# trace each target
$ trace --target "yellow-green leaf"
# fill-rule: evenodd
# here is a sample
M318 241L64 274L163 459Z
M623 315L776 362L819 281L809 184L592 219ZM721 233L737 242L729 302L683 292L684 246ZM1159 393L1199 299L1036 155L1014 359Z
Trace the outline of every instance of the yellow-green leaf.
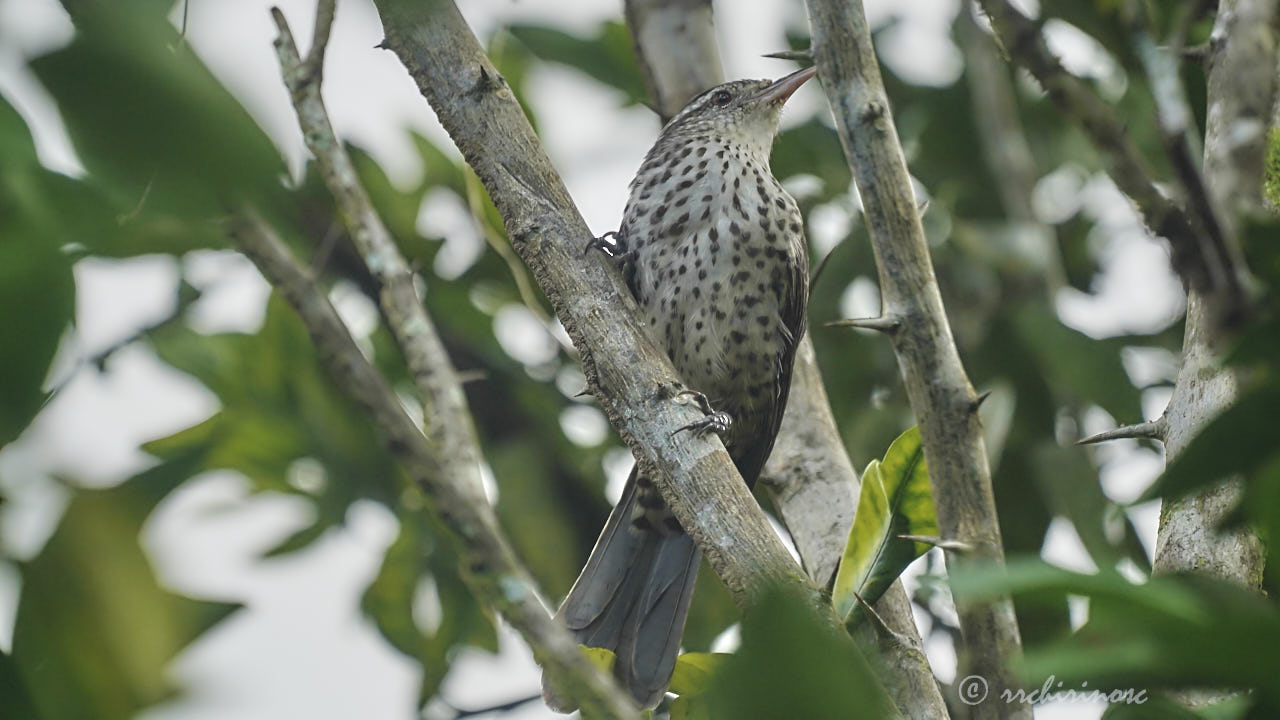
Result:
M709 688L713 675L731 655L727 653L684 653L678 657L669 686L669 691L681 696L696 695L704 692Z
M856 611L859 596L869 604L881 596L909 563L930 549L928 544L902 538L901 535L935 536L939 534L928 474L918 428L914 427L900 435L891 445L882 461L871 461L863 475L861 494L833 591L833 603L838 613L847 619Z
M611 672L616 661L616 655L610 649L590 647L580 644L579 648L588 659L598 667L607 673Z

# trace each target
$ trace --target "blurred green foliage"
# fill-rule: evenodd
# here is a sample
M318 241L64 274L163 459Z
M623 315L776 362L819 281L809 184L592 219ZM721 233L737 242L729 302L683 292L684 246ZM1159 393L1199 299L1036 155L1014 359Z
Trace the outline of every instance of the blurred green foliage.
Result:
M1055 310L1054 264L1068 287L1088 293L1098 272L1097 218L1079 208L1047 228L1048 256L1025 252L1026 229L1010 221L981 145L967 77L944 87L913 86L886 68L885 79L912 170L932 199L924 218L953 328L971 377L1006 419L988 428L1002 532L1009 556L1037 556L1053 518L1068 520L1101 572L1091 577L1018 561L1006 574L962 577L957 591L976 598L1006 588L1012 590L1028 652L1026 675L1166 686L1205 684L1257 688L1224 717L1278 712L1273 645L1280 640L1275 604L1211 582L1180 577L1133 583L1114 572L1123 565L1147 573L1150 564L1124 509L1102 492L1096 455L1071 445L1088 411L1100 408L1121 423L1140 419L1143 395L1121 362L1126 347L1178 350L1179 322L1150 334L1094 339L1063 323ZM433 698L460 648L497 649L494 621L462 584L449 536L434 522L427 502L395 467L364 415L342 397L319 367L306 332L282 301L271 300L262 327L250 333L200 334L187 325L188 297L175 316L137 341L217 396L219 410L206 421L145 445L157 464L111 489L86 490L67 480L73 499L50 540L35 557L19 564L22 586L12 653L0 655L0 718L125 718L173 694L164 671L174 655L236 607L179 597L159 585L137 541L142 524L172 490L209 469L237 471L255 492L302 498L314 511L313 521L265 553L296 553L343 524L352 504L365 500L391 508L400 528L362 599L362 608L390 645L422 665L421 702ZM258 207L332 287L354 288L373 299L379 290L352 250L314 168L292 183L272 141L162 18L163 0L137 2L103 13L81 0L88 22L70 43L30 66L61 112L86 172L74 178L42 168L24 120L0 99L0 307L22 309L0 315L0 446L17 438L50 396L45 384L59 342L74 320L73 264L85 257L129 258L228 247L218 222L229 205ZM583 447L568 438L560 419L579 404L575 359L563 350L529 365L510 354L493 331L497 313L523 305L537 318L549 312L511 250L494 207L457 155L416 133L410 137L425 173L414 187L396 186L368 153L350 147L361 177L402 249L426 279L427 302L455 365L473 379L465 388L498 491L497 511L519 554L553 601L567 591L608 513L601 465L616 441ZM812 292L810 325L839 426L855 464L866 465L913 423L893 352L882 338L822 326L839 317L852 281L876 274L837 138L823 113L783 130L772 163L778 178L807 188L798 198L806 218L829 211L851 221ZM847 639L832 637L791 600L777 596L742 621L742 647L731 659L685 660L671 717L883 717L885 700ZM1232 356L1249 378L1239 404L1214 422L1148 495L1182 495L1232 473L1246 478L1247 503L1236 519L1280 534L1280 453L1274 440L1280 303L1267 293L1260 318ZM629 106L647 100L624 25L611 21L581 36L555 27L520 25L498 30L490 40L491 57L527 109L527 77L547 62L570 68ZM1167 177L1148 90L1117 21L1119 2L1042 2L1045 12L1090 34L1110 52L1122 82L1108 86L1133 140L1162 177ZM1049 101L1009 75L1039 175L1067 167L1087 178L1101 172L1099 158ZM442 239L423 235L417 219L428 196L466 209L485 248L460 274L436 273ZM740 616L717 579L704 569L690 617L685 648L702 652ZM1245 233L1251 267L1271 289L1280 279L1276 226L1255 222ZM382 323L361 343L399 392L411 399L414 389L388 331ZM1145 3L1158 38L1177 26L1181 3ZM433 592L442 610L438 626L422 627L412 611L422 592ZM1204 73L1185 62L1183 79L1203 127ZM1090 597L1090 623L1072 633L1066 596ZM1187 45L1206 41L1208 20L1189 18ZM945 615L931 615L934 632L955 635ZM925 582L917 599L927 611L934 582Z

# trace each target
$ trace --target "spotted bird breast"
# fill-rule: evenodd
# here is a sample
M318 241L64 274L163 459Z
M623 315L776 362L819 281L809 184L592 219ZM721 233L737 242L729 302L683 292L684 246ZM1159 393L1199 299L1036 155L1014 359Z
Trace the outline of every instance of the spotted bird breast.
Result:
M632 288L656 342L663 346L688 386L705 394L713 406L732 415L735 421L724 439L732 454L735 446L765 441L771 446L787 391L794 348L803 330L807 290L807 256L800 214L793 199L785 192L764 163L726 145L705 144L660 163L649 157L633 185L620 234L636 255Z

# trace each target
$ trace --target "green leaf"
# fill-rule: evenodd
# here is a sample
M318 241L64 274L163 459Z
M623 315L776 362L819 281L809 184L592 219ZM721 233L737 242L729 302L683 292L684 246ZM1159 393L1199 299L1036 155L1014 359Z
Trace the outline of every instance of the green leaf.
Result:
M41 717L37 712L18 667L10 656L0 650L0 698L5 699L0 705L0 720L37 720Z
M744 617L741 648L728 658L714 675L711 690L707 694L712 718L750 718L754 720L857 720L863 718L881 720L897 714L866 660L846 633L833 631L804 600L779 591L768 592Z
M227 203L247 199L260 203L283 193L279 180L285 171L279 152L253 119L207 69L185 43L176 42L176 33L162 15L121 8L118 12L96 14L92 23L85 23L70 44L31 62L32 69L56 101L79 155L92 176L133 207L146 211L174 212L189 218L206 218L224 213Z
M685 653L678 656L669 686L669 691L678 695L694 695L706 692L710 687L713 675L732 655L728 653Z
M1050 386L1074 403L1091 402L1098 404L1115 418L1122 420L1140 417L1140 392L1132 383L1117 351L1110 351L1097 341L1063 324L1046 305L1030 305L1017 313L1015 323L1018 333L1034 353Z
M552 28L529 25L513 25L507 30L541 59L570 66L605 84L621 91L626 95L628 104L644 103L648 97L641 74L635 60L630 34L626 26L619 22L605 22L594 37L579 37Z
M362 596L361 608L393 647L420 662L422 674L419 690L419 705L424 705L436 694L450 666L451 653L462 644L496 651L496 639L493 615L472 597L459 576L453 548L434 539L440 532L425 512L401 509L399 511L400 533L385 554L379 573ZM430 582L440 603L440 622L437 628L421 628L415 619L413 609L416 598L425 582Z
M861 494L833 590L833 603L840 616L849 619L859 605L858 596L868 603L874 603L912 561L929 550L931 545L899 537L905 535L938 536L939 532L931 492L930 482L918 428L913 427L898 437L890 446L882 462L873 460L863 474Z
M162 457L190 451L200 451L204 470L229 469L244 473L258 490L287 493L308 499L315 505L315 523L291 536L269 552L279 554L301 549L344 520L351 503L366 497L391 506L407 482L363 413L344 397L318 362L308 334L287 303L276 295L269 301L264 325L256 334L226 333L206 337L176 323L149 336L159 356L177 369L189 373L217 395L223 408L206 422L144 446L147 451ZM296 485L295 463L304 460L318 462L323 472L314 485Z
M616 660L616 654L610 650L603 648L590 647L580 644L579 649L593 664L606 673L611 673Z
M97 720L126 720L145 707L172 696L167 669L172 658L194 639L239 607L231 604L197 601L176 595L160 587L138 541L142 525L157 503L198 468L197 458L189 457L159 465L112 489L78 491L44 550L22 568L22 585L13 640L13 659L41 716L48 718L93 718Z
M1221 687L1254 690L1260 702L1273 714L1280 710L1280 681L1274 672L1274 648L1280 645L1280 609L1238 585L1204 576L1156 576L1142 584L1133 584L1117 573L1080 574L1054 567L1035 559L1010 561L1006 572L989 566L958 570L952 577L952 590L958 601L981 602L1007 592L1026 602L1060 601L1066 594L1089 597L1089 622L1068 637L1028 651L1019 672L1024 682L1036 687L1050 675L1070 686L1087 681L1092 688Z
M0 446L16 438L40 409L47 396L42 388L62 334L73 320L75 291L70 262L49 237L4 212L4 202L0 201L0 306L9 310L0 314Z

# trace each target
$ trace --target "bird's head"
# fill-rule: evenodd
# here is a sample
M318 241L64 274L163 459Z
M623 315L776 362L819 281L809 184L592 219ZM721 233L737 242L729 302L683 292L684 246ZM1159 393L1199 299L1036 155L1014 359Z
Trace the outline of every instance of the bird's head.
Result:
M761 153L767 157L777 131L782 107L789 97L817 71L811 67L797 71L777 80L738 80L715 86L692 99L677 115L672 118L662 132L663 139L679 142L706 136L727 140Z

